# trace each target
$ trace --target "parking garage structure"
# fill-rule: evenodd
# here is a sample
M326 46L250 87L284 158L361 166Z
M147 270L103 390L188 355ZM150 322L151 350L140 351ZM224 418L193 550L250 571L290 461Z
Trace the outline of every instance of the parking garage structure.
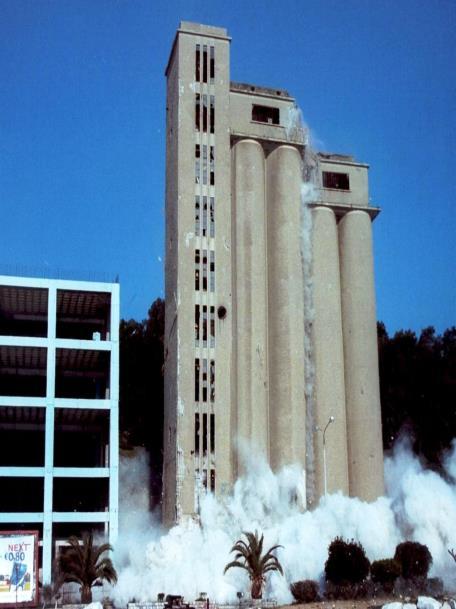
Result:
M51 582L53 561L60 546L65 544L70 535L78 535L87 530L114 544L118 528L118 425L119 333L119 284L0 276L0 530L38 530L40 541L40 581L44 584Z

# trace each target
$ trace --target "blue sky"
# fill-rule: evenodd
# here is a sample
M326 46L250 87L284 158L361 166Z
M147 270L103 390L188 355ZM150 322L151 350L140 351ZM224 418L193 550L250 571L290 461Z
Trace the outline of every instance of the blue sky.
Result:
M232 38L231 61L233 80L288 89L297 99L320 150L351 153L371 165L370 187L372 202L384 210L374 224L378 318L384 321L390 334L400 328L419 329L434 324L439 332L455 323L456 301L455 261L456 235L456 8L455 0L248 0L213 1L92 0L0 0L0 205L1 213L0 268L22 267L106 273L109 278L120 275L123 317L145 318L150 302L163 295L165 68L174 33L181 19L227 27Z

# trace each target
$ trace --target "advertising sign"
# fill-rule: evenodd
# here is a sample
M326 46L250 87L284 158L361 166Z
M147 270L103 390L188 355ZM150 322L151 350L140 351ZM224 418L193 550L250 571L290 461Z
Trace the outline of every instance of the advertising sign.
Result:
M0 607L13 606L36 606L38 599L38 531L0 531Z

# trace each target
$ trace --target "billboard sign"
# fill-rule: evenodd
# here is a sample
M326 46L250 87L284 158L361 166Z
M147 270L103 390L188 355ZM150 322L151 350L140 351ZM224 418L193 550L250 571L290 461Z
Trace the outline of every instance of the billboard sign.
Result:
M0 607L15 606L36 606L38 601L38 531L0 531Z

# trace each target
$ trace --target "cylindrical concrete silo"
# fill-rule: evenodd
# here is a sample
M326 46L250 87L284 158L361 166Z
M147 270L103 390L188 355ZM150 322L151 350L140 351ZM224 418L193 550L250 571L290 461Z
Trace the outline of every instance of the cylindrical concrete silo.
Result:
M267 157L268 294L269 364L270 464L276 469L285 464L300 463L305 466L306 437L305 430L304 361L303 283L300 248L300 212L301 156L296 148L285 144L275 148Z
M339 490L348 496L349 488L347 450L347 431L345 409L344 356L343 347L338 240L338 234L335 213L327 207L317 207L312 210L313 226L313 293L314 311L313 336L315 371L315 382L314 391L316 407L315 420L314 446L316 497ZM325 439L322 435L326 427Z
M264 454L268 459L268 396L267 379L268 375L267 346L267 270L265 199L265 161L262 146L254 140L245 139L236 143L233 148L232 179L234 236L233 243L233 270L234 334L234 379L237 410L237 439L247 441L251 449Z
M339 235L343 329L345 366L346 409L347 419L350 495L369 501L374 500L384 492L382 435L378 369L378 358L371 221L367 212L358 210L347 212L339 222Z

